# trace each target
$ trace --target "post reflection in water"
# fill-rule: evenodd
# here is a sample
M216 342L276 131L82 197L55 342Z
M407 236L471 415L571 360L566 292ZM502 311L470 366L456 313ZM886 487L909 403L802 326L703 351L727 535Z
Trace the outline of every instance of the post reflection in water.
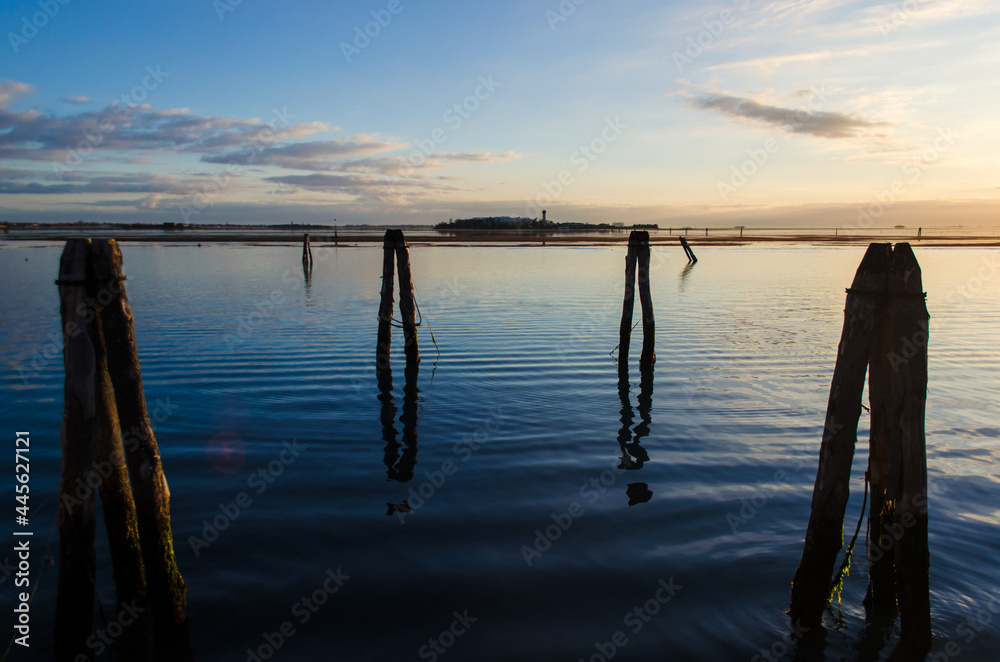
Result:
M312 284L312 264L307 264L304 260L303 263L304 290L307 300L309 299L310 292Z
M679 279L680 283L679 290L683 292L686 285L688 277L695 266L696 262L688 262L683 268L680 273Z
M618 436L618 441L621 453L618 469L639 470L649 458L648 454L641 444L641 440L650 433L653 384L653 367L640 370L640 390L637 400L637 407L640 421L633 429L634 414L630 399L630 385L627 365L620 365L619 370L618 391L621 404L620 416L621 426ZM645 481L627 484L626 494L629 500L629 506L648 502L653 495Z
M402 410L399 420L402 425L402 445L397 441L398 431L396 425L397 406L392 392L393 386L391 367L387 365L383 368L377 371L379 394L378 398L381 404L380 417L382 425L382 438L385 442L384 461L387 468L388 479L406 483L412 479L417 461L417 438L418 402L419 390L418 385L419 361L408 361L405 370Z

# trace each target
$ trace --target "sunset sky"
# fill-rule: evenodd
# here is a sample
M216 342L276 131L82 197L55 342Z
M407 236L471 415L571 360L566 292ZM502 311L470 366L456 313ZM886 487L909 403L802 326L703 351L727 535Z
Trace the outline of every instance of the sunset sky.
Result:
M424 223L480 215L539 216L543 207L554 220L707 225L994 225L1000 223L1000 86L1000 5L989 0L862 1L812 0L684 2L562 0L491 3L415 0L265 2L261 0L178 0L168 3L71 0L5 0L0 15L0 218L12 221L91 220L214 223Z

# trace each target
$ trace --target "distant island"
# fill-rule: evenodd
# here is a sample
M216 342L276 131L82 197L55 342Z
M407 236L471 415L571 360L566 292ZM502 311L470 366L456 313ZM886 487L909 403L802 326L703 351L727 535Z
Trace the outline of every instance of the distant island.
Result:
M555 222L547 220L543 215L543 219L521 217L499 216L491 217L477 217L466 219L456 219L436 224L433 229L446 231L463 230L543 230L547 231L562 230L614 230L637 229L658 229L658 225L650 224L626 226L623 222L602 223L562 222Z

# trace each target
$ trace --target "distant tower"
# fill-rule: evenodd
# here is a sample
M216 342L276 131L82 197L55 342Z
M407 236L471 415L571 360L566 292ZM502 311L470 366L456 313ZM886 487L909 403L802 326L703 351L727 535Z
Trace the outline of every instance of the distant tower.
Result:
M547 212L546 210L542 210L542 219L544 224L546 221L546 216Z

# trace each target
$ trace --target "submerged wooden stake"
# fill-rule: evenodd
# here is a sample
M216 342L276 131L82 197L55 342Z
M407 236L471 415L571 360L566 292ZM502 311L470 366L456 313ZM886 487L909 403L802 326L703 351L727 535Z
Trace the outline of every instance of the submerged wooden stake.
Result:
M684 250L689 262L696 263L698 260L686 239L683 237L679 237L680 242Z
M94 614L96 561L95 541L96 523L96 423L95 358L91 338L94 326L88 321L87 288L90 239L70 239L66 244L60 261L59 282L64 349L65 378L64 387L64 414L60 435L62 454L62 470L58 525L60 537L58 585L55 619L55 657L57 662L76 661L79 654L90 660L91 652L86 643L91 634Z
M801 560L793 581L789 614L794 624L808 628L819 624L830 595L834 567L838 553L843 543L843 522L849 494L849 482L870 348L873 340L878 294L884 291L891 244L871 244L858 269L846 301L844 322L830 392L809 521Z
M627 366L630 344L635 294L635 282L638 277L640 303L642 312L643 346L640 361L640 368L650 368L655 361L655 325L649 279L649 264L650 258L649 233L645 231L637 231L633 230L629 236L628 252L626 256L625 288L622 319L620 325L620 337L618 362L620 374L627 374Z
M637 259L639 294L642 313L643 345L640 360L640 369L650 369L655 361L655 325L649 278L650 253L649 232L643 231L639 234Z
M889 353L893 335L891 318L887 313L888 302L884 295L888 293L886 279L879 290L880 294L871 296L876 303L874 334L869 356L869 378L870 428L868 478L870 485L869 531L870 537L867 553L869 568L869 581L864 602L869 614L884 623L896 615L896 603L893 539L894 509L899 478L899 448L892 436L891 406L894 376L889 364ZM887 271L892 256L887 259Z
M831 591L825 585L842 542L843 516L866 363L868 367L871 410L871 439L868 477L872 496L870 519L872 540L869 548L870 578L865 603L869 616L880 622L900 612L901 647L924 655L931 647L925 422L927 371L928 319L919 266L908 243L899 243L893 252L890 244L871 244L849 293L844 328L831 394L825 435L820 454L820 462L802 559L793 584L790 614L794 623L808 628L818 624Z
M402 230L396 230L395 239L396 262L398 271L400 295L399 306L405 341L404 347L407 363L419 361L419 352L417 336L417 325L415 307L415 300L408 248Z
M377 370L383 370L388 367L391 347L391 323L393 311L394 267L395 243L394 230L387 230L384 237L383 248L383 268L381 298L378 316L379 320L377 342L377 358L376 362Z
M93 345L96 361L97 434L96 441L98 464L101 468L100 494L112 563L118 603L122 605L144 605L146 601L145 574L139 537L137 515L128 476L114 391L108 370L105 344L100 317L95 315L95 330ZM122 654L129 659L138 658L147 647L142 623L145 619L139 614L136 622L125 628L121 636Z
M97 283L108 295L109 302L101 308L100 314L107 353L108 368L114 391L120 422L125 435L125 448L130 478L134 492L139 534L144 562L149 600L152 607L158 649L173 652L176 660L191 656L187 641L187 620L185 612L185 583L176 565L170 519L169 491L162 467L160 454L147 410L135 338L133 319L124 283L122 254L115 240L96 240L92 247Z
M900 479L895 510L896 530L902 529L902 535L895 549L896 589L899 605L902 644L911 649L924 652L930 650L932 636L930 616L929 586L928 505L925 417L928 371L929 318L923 293L920 267L908 243L898 243L895 249L889 276L889 314L894 323L889 359L895 378L892 398L893 438L901 453Z
M310 236L308 233L304 235L303 244L303 253L302 260L304 268L308 271L312 270L313 262L313 258L311 248L311 243Z
M619 360L619 372L627 374L628 356L629 356L635 293L635 276L638 248L638 235L634 230L629 236L628 251L626 257L625 280L625 286L622 317L620 327Z

